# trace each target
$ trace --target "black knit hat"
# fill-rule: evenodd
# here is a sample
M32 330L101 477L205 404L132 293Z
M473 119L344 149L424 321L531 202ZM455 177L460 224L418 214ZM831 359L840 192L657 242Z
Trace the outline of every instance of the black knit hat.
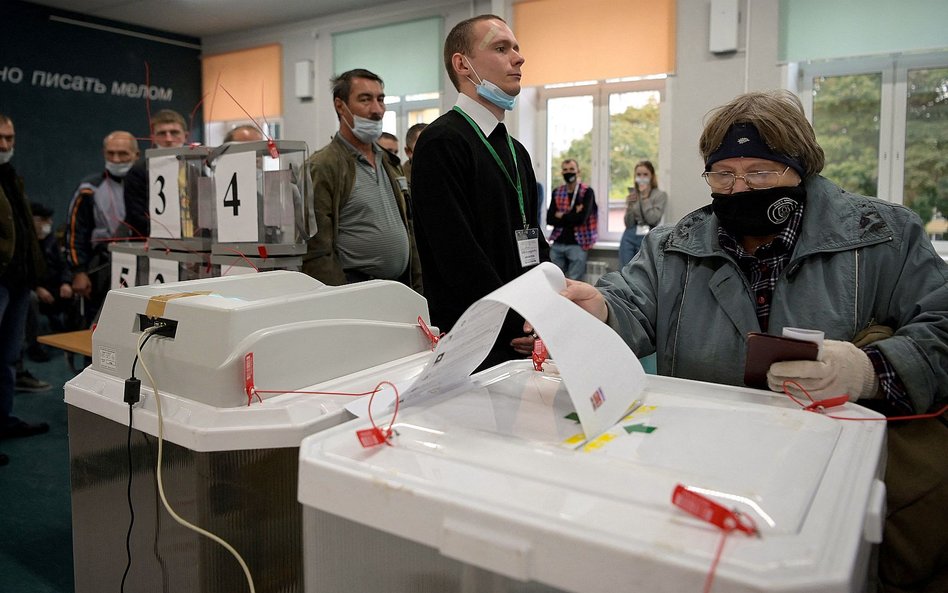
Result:
M740 157L764 159L782 163L792 168L803 178L805 174L804 166L796 159L790 156L776 152L770 147L765 142L754 125L750 123L736 123L730 127L723 141L713 153L706 159L705 170L709 171L713 163L721 160Z
M30 208L33 215L42 218L49 218L53 216L54 211L50 208L45 205L38 202L30 202Z

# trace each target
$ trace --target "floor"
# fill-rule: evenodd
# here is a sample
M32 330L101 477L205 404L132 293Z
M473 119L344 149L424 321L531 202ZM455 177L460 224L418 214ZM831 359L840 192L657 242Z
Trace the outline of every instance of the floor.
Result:
M27 361L26 367L34 376L51 384L51 389L42 393L16 393L13 412L22 419L31 422L46 421L50 426L49 433L28 438L0 441L0 451L10 456L10 464L0 468L0 563L0 589L11 592L48 593L65 593L73 591L73 573L69 466L66 409L63 399L63 385L74 376L61 351L50 350L51 360L43 363Z

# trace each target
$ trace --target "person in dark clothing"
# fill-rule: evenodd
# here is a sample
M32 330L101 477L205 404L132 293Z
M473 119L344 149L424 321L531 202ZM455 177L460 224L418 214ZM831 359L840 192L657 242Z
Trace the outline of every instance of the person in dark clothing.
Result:
M15 132L12 119L0 113L0 439L31 436L47 432L49 427L47 423L30 424L12 415L15 384L15 364L22 350L26 314L29 306L30 292L44 268L33 225L32 216L25 194L23 182L10 163L15 142ZM10 460L0 453L0 465L4 465Z
M31 202L34 226L46 266L46 273L40 278L34 291L36 308L31 316L38 313L44 315L48 321L49 329L55 332L67 331L73 328L66 320L73 310L72 274L66 262L60 238L52 231L53 210L41 203ZM36 340L39 324L35 318L32 329L27 322L26 352L32 361L41 361L49 359Z
M449 34L445 42L444 55L446 70L460 94L454 108L427 126L415 146L412 171L417 243L425 275L425 292L433 324L447 332L471 304L549 258L549 248L536 225L538 214L534 191L537 186L531 158L524 146L509 136L502 120L520 91L520 67L524 61L512 31L502 19L493 15L483 15L460 22ZM510 312L496 342L481 368L530 354L535 337L524 333L524 319Z
M150 221L148 213L149 194L148 196L149 177L146 159L142 155L134 164L125 176L124 185L124 197L126 204L125 224L119 229L120 235L142 240L150 235ZM150 136L153 145L158 148L181 148L189 138L188 125L180 114L170 109L161 109L150 118Z
M551 202L547 215L547 224L554 227L550 236L551 246L551 259L564 273L567 278L574 280L583 280L585 276L588 250L593 247L597 239L597 213L595 195L592 188L581 182L579 176L580 170L577 162L573 159L565 159L561 168L565 184L558 187L553 191Z

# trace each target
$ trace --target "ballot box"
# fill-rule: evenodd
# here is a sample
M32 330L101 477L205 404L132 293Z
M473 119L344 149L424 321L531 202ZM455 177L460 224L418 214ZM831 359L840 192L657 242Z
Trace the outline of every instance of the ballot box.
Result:
M174 148L153 148L145 151L149 176L149 203L150 243L152 247L185 252L199 252L208 251L216 234L215 198L213 180L206 164L209 154L208 147L196 145Z
M273 271L247 275L127 288L109 293L92 340L92 364L64 386L69 426L75 591L81 593L120 589L126 564L126 538L134 509L134 523L129 536L132 562L123 586L125 592L227 592L248 590L239 562L220 545L176 523L163 506L158 495L158 433L163 433L161 471L164 494L178 515L229 542L246 561L257 591L302 592L302 508L296 499L299 443L305 436L356 418L345 407L374 389L381 374L397 384L415 376L430 356L429 340L419 328L418 319L429 319L424 298L397 282L375 281L333 288L299 272ZM131 406L125 402L125 380L133 375L141 379L140 401ZM162 329L139 347L144 330Z
M214 178L216 227L215 241L210 250L216 255L268 258L286 256L301 256L306 253L307 240L316 233L315 215L312 205L312 191L306 163L309 154L306 142L285 140L227 143L212 150L207 159Z
M111 275L110 288L122 288L143 285L148 283L148 247L145 241L129 241L127 242L114 242L107 245L110 255Z
M636 402L616 424L590 440L582 433L564 384L552 364L540 372L525 361L505 363L473 375L467 385L403 403L392 423L392 410L374 417L377 425L394 429L388 443L365 448L356 433L371 426L363 419L306 437L300 448L298 496L304 507L304 556L306 591L414 593L555 591L585 593L701 591L717 555L713 592L845 592L866 590L875 542L880 542L884 515L883 454L885 422L875 413L849 402L824 414L804 410L783 394L648 375ZM737 513L755 532L730 531L721 546L724 531L671 503L677 486Z

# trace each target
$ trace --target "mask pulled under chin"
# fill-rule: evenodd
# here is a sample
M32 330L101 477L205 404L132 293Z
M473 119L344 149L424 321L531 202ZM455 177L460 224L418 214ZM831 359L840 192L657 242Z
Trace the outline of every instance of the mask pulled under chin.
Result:
M767 236L777 234L785 227L796 208L806 200L806 191L802 184L794 187L778 187L761 190L751 190L730 194L712 193L712 209L726 231L737 236Z
M382 120L374 120L355 115L353 114L354 125L350 127L354 135L361 141L366 144L371 144L379 139L383 130L383 124Z
M120 178L125 176L131 168L133 164L132 162L124 163L114 163L106 160L105 167L110 176Z

